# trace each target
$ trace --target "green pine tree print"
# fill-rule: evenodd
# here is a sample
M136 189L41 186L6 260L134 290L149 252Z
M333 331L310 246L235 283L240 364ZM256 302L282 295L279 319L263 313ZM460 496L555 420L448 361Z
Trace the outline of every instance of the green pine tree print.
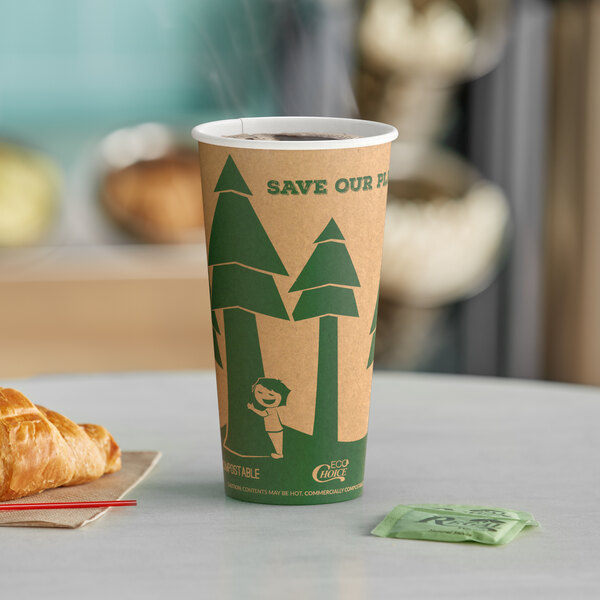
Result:
M331 219L323 231L315 241L316 247L289 292L302 291L293 313L293 317L296 321L319 317L318 363L315 417L313 433L314 444L337 442L338 422L338 317L359 317L353 288L361 286L345 244L345 240L335 221Z
M228 392L228 416L224 444L227 449L241 456L269 456L273 450L261 417L248 410L247 403L252 401L252 386L264 373L256 319L256 314L290 320L274 280L274 275L289 275L248 199L252 194L230 155L221 173L215 189L219 194L211 228L208 252L208 264L211 269L211 306L213 311L222 310ZM220 334L217 320L213 317L213 330L216 363L222 365L216 334Z
M372 365L374 361L375 345L375 335L377 323L378 306L379 298L378 296L376 303L373 316L373 319L370 330L370 335L372 335L370 350L367 363L367 369Z

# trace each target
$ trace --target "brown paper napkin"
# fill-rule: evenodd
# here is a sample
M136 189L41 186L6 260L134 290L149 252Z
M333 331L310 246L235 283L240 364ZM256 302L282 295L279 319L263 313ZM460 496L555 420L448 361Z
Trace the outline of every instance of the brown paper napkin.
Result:
M161 452L122 452L122 469L114 474L106 475L95 481L77 486L56 488L31 496L1 504L24 503L96 501L120 499L141 482L157 463L161 456ZM88 524L106 514L109 508L88 508L80 509L32 510L0 512L0 526L78 528ZM120 508L117 510L138 510L135 508Z

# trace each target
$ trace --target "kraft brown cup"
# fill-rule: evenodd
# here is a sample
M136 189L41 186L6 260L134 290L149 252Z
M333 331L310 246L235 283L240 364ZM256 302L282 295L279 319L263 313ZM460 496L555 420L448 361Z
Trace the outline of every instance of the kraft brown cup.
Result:
M390 146L397 133L393 127L369 121L307 117L275 117L212 122L195 127L192 134L199 143L220 423L226 495L246 501L280 504L311 504L341 501L357 497L362 493L368 422ZM284 141L243 139L231 136L256 133L350 135L351 139Z

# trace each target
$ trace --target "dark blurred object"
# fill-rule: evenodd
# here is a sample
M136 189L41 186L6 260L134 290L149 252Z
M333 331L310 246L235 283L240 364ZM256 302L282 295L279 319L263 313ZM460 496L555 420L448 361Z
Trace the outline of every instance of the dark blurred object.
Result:
M60 177L57 165L47 156L33 149L7 142L0 142L0 246L19 246L35 244L44 238L54 222L59 206Z
M116 131L108 136L101 145L103 157L109 168L101 184L101 196L103 204L114 221L141 240L158 243L174 243L197 242L203 240L203 216L201 182L196 152L192 149L180 148L169 129L159 124L149 123Z
M286 0L275 3L278 10L272 11L275 16L275 26L280 32L281 42L278 84L281 91L281 112L286 115L343 116L356 116L357 110L354 90L352 85L356 54L356 30L359 13L357 2L344 0Z
M482 375L539 378L543 376L543 332L544 292L543 288L545 207L548 176L547 168L549 108L551 101L552 32L554 11L558 4L544 0L527 0L512 3L511 36L504 57L495 70L470 84L465 91L464 149L468 158L483 176L500 186L508 197L512 218L511 243L506 262L498 278L482 293L459 305L461 372Z

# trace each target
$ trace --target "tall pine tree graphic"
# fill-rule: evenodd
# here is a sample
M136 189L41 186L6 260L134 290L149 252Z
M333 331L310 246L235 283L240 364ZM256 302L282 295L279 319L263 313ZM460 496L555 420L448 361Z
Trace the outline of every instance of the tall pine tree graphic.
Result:
M361 287L340 229L332 218L315 242L316 247L289 292L302 291L293 313L293 318L297 321L319 317L318 365L315 417L313 436L313 444L338 442L338 317L359 317L353 287Z
M253 195L230 155L220 175L214 191L219 193L212 224L208 252L208 266L212 269L211 304L212 310L223 310L223 334L225 338L225 353L228 390L228 416L224 447L241 456L270 456L272 449L262 418L247 409L247 403L252 401L252 386L264 373L256 319L257 314L285 320L289 318L274 280L274 275L289 275L247 197ZM220 333L216 319L213 323L214 334ZM216 334L214 340L218 351Z

